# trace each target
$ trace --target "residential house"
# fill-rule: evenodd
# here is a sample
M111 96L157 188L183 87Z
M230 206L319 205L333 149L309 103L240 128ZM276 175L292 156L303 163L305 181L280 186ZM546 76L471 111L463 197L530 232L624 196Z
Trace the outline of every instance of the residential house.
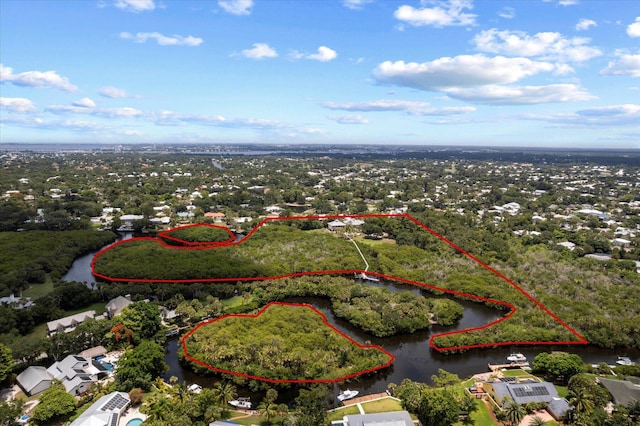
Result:
M552 405L552 410L551 415L558 419L563 418L567 413L569 409L568 402L559 396L556 389L552 383L548 382L539 382L533 379L517 379L512 381L496 379L496 381L483 383L482 387L498 406L502 406L505 400L511 400L522 405L532 402L542 402Z
M15 309L22 309L30 307L34 305L34 302L28 297L15 297L13 293L10 296L0 297L0 304L5 304L10 306Z
M342 230L346 227L345 223L339 220L335 220L333 221L332 221L327 224L329 231L334 232L339 231L337 230Z
M409 413L406 411L397 411L395 412L389 412L369 414L348 415L343 417L343 425L346 426L413 426L414 424Z
M75 420L69 426L109 426L118 425L120 418L129 406L131 401L127 393L123 392L114 392L103 396L94 403Z
M613 402L616 404L626 405L640 400L640 383L634 383L630 380L617 380L602 378L597 378L599 384L607 389L611 394L613 398Z
M67 392L73 395L80 395L86 392L97 381L107 376L109 372L103 365L96 361L77 355L69 355L61 361L56 362L47 369L48 374L53 378L61 381Z
M53 382L53 377L48 373L46 368L41 366L30 366L17 376L16 380L19 385L28 396L31 396L39 393L49 388Z
M47 326L48 334L52 335L59 332L63 332L67 333L73 330L80 324L90 318L95 318L96 314L95 310L90 310L55 320L47 322Z
M208 212L204 214L204 218L209 218L213 219L214 223L220 223L225 221L226 217L225 213L219 212Z
M113 318L121 313L124 308L132 303L133 303L128 295L126 296L119 296L115 298L110 300L106 305L106 312L109 318Z

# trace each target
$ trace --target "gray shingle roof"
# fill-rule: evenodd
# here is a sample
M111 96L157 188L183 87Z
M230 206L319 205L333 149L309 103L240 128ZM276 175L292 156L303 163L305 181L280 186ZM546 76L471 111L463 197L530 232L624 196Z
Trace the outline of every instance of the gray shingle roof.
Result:
M612 395L615 403L625 405L640 400L640 386L626 380L615 380L603 378L599 378L600 384L606 388Z

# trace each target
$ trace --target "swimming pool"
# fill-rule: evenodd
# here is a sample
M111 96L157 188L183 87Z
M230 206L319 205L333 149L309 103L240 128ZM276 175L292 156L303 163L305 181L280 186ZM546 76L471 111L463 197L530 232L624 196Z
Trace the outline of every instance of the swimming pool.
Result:
M101 363L104 367L104 368L110 371L112 371L114 369L114 365L112 363L108 362L103 362Z
M138 426L143 423L143 419L139 418L135 418L130 420L126 423L126 426Z

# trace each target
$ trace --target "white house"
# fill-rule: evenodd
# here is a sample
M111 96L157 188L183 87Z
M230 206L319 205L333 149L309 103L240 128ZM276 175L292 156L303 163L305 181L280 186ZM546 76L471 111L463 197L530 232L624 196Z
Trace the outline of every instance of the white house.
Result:
M73 395L80 395L88 391L95 382L107 376L109 372L104 366L98 362L78 355L69 355L62 360L54 363L45 371L53 378L61 381L67 392Z
M95 310L90 310L55 320L47 322L47 327L49 335L52 335L58 332L63 332L67 333L73 330L80 324L90 318L95 318L96 314Z
M131 403L131 401L127 393L123 392L114 392L103 396L94 403L75 420L69 426L107 426L118 425L120 418Z
M30 366L17 376L16 381L28 396L31 396L39 393L47 389L52 385L53 377L48 373L46 368L41 366Z

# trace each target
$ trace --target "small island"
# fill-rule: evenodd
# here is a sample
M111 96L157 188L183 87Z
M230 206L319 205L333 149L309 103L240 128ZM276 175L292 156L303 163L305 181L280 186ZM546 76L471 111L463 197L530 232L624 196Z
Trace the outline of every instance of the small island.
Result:
M213 371L274 383L292 383L335 382L388 367L393 362L393 356L379 347L359 344L328 324L325 316L310 305L271 303L254 315L229 315L201 324L183 338L185 357L198 373Z

